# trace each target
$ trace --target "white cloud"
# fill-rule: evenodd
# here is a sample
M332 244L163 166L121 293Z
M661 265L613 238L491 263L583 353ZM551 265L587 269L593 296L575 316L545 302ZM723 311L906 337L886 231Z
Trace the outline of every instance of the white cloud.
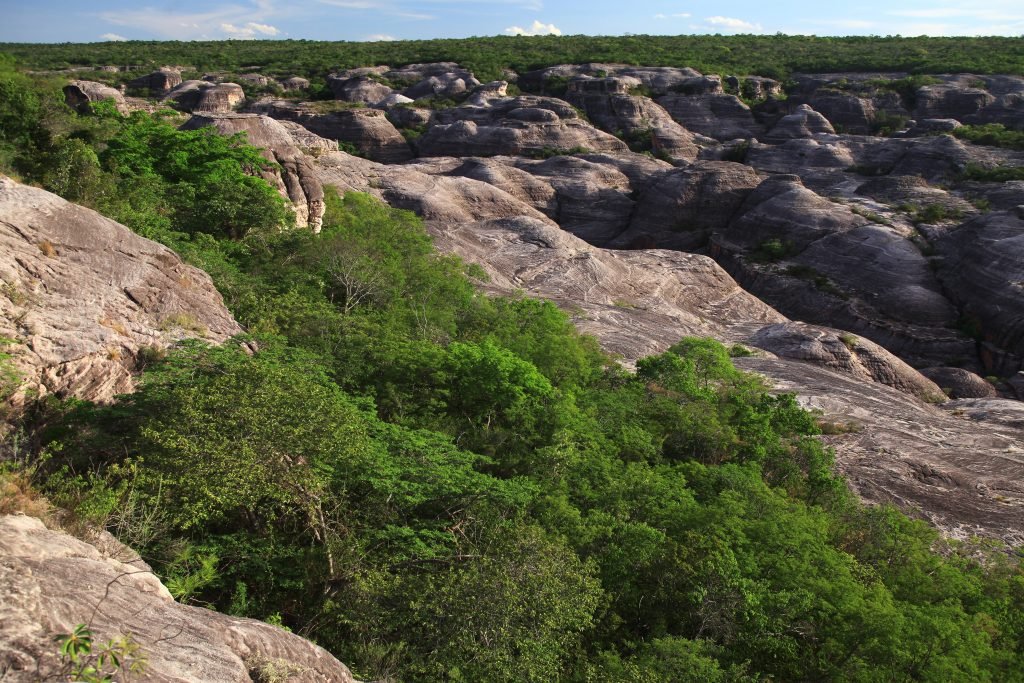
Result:
M758 33L763 31L762 25L749 22L736 18L720 16L711 16L704 20L711 26L737 32Z
M391 41L397 40L397 38L393 36L386 34L373 34L365 37L363 40L368 42Z
M252 39L257 37L257 35L272 36L276 35L280 32L276 27L266 24L262 24L254 22L248 22L243 26L239 27L229 23L224 23L220 24L220 31L231 38L240 39Z
M346 9L378 9L383 7L382 3L369 0L316 0L321 4Z
M562 31L553 24L544 24L538 20L534 20L530 27L526 29L518 26L512 26L505 29L504 33L508 35L537 36L544 35L562 35Z
M669 14L659 13L654 15L654 19L662 19L677 18L682 19L691 17L691 13L677 13Z
M214 7L208 11L184 13L149 7L139 9L102 12L98 16L103 20L113 25L130 27L144 33L164 39L189 40L206 38L220 28L222 37L253 37L257 34L266 35L276 35L278 30L264 21L278 13L274 6L274 0L249 0L241 4L227 4ZM233 34L223 26L236 31L241 31L242 35Z
M106 41L115 42L127 41L129 39L124 36L114 33L105 33L99 36L102 40Z

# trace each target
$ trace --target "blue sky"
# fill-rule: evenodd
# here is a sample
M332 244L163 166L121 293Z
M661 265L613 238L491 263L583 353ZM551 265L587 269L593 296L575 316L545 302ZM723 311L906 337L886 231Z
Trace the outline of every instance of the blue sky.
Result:
M728 0L599 0L583 1L533 0L195 0L0 0L0 42L84 42L132 39L237 39L298 38L326 40L377 40L522 34L586 34L590 35L728 33L775 33L827 35L999 35L1024 36L1024 0L987 0L983 3L958 0L864 0L854 3Z

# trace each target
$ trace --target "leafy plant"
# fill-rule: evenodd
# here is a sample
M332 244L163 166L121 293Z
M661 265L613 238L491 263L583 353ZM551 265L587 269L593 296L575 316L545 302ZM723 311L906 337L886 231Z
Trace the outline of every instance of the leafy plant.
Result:
M121 674L132 674L144 671L146 662L138 644L126 636L95 644L92 631L86 624L82 623L76 625L70 633L59 635L55 639L58 644L62 665L61 674L71 680L87 683L110 683Z

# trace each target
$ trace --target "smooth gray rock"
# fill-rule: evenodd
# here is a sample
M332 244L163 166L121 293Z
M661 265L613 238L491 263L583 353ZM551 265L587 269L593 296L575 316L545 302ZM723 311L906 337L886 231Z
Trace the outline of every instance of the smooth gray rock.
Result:
M811 138L820 133L832 134L836 132L831 124L823 115L815 111L808 105L799 105L794 112L781 118L770 130L765 137L766 141L777 142L798 138Z
M165 95L182 83L182 78L179 71L167 68L163 68L144 76L141 76L128 82L126 87L136 89L147 89L152 96L161 96Z
M757 137L763 134L763 126L756 122L749 107L734 95L722 94L690 95L680 94L669 94L657 99L658 104L665 108L673 119L688 130L722 141L737 138L748 138Z
M989 398L996 397L998 393L994 386L976 374L962 368L948 367L933 367L921 369L921 374L930 379L953 399L970 398Z
M23 389L44 396L48 394L104 402L133 389L137 355L143 347L164 348L182 337L196 337L216 343L241 332L206 273L183 263L171 250L134 234L128 228L40 189L23 185L0 175L0 277L5 287L0 299L0 337L14 338L13 358L24 379Z
M211 83L204 81L191 80L183 82L164 96L164 102L173 102L179 109L194 113L230 113L239 105L245 101L244 92L239 84L229 83Z
M257 620L234 617L175 602L160 580L143 564L124 557L125 547L114 553L45 526L39 519L23 515L0 515L0 592L4 597L0 613L0 668L11 683L56 680L62 667L54 635L70 633L77 624L88 623L97 643L124 636L138 645L146 664L141 674L131 679L165 683L248 683L258 679L260 664L272 663L289 670L288 681L312 683L354 683L350 670L325 650L296 635Z

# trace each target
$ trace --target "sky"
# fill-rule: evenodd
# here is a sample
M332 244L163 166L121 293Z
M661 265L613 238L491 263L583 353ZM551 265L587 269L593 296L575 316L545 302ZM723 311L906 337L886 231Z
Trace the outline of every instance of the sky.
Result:
M0 42L83 42L141 40L298 39L368 41L503 35L571 35L784 33L806 35L987 35L1024 36L1024 0L861 0L857 2L713 0L251 0L0 0Z

